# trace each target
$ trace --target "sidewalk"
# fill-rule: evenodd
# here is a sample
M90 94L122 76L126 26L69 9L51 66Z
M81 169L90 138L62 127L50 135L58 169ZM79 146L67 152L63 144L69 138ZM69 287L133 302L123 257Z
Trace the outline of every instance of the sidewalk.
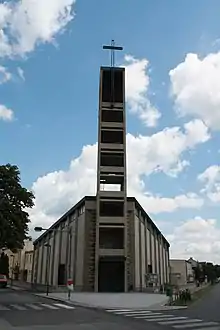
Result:
M165 294L153 293L134 292L128 293L113 293L75 292L71 292L70 301L68 298L68 292L50 292L48 297L45 292L45 288L42 290L37 290L32 287L31 283L27 283L18 281L13 281L12 289L20 291L28 291L35 295L65 302L84 307L100 309L131 309L166 310L172 310L177 309L188 308L185 306L166 306L167 301L168 303L168 298ZM10 282L9 285L10 288Z
M68 302L79 306L92 308L103 309L134 309L163 310L168 310L172 309L187 308L184 306L165 306L168 300L166 296L161 294L141 293L78 293L72 292L71 295L70 300L68 300L68 293L49 293L49 295L39 293L36 295L46 297L51 299L58 300Z
M27 290L29 291L32 290L32 284L30 283L25 282L21 281L18 281L14 280L11 282L10 278L8 282L8 287L13 289L14 290L22 291Z

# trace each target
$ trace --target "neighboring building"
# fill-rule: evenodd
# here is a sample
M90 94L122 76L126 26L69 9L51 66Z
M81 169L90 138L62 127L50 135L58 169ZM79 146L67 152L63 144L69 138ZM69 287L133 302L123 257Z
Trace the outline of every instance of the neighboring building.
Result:
M24 262L22 271L21 276L22 280L27 282L30 283L32 282L32 275L33 259L33 255L34 251L32 250L28 250L30 251L25 251L24 258Z
M24 241L24 245L23 249L18 250L15 254L8 250L6 253L8 254L9 258L9 277L18 280L26 281L31 283L32 275L33 256L33 252L34 248L33 243L31 239L28 239Z
M192 266L193 269L199 266L199 262L195 260L191 257L191 258L188 259L188 261Z
M179 286L183 286L188 284L189 283L193 283L194 281L194 272L192 266L190 262L186 260L175 259L171 259L170 262L170 270L171 284Z
M76 290L93 291L114 291L143 290L148 286L160 285L169 282L168 270L169 266L169 244L135 198L127 198L126 145L125 81L125 69L113 67L113 62L111 67L101 67L100 74L100 81L98 133L97 190L96 197L85 197L54 224L50 229L35 241L34 270L34 282L38 284L65 285L68 277L73 279ZM106 47L114 50L114 45Z

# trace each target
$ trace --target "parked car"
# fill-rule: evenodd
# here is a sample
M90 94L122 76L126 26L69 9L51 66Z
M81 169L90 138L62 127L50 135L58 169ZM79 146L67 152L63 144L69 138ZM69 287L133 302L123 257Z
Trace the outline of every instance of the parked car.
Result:
M2 274L0 274L0 287L4 288L7 287L7 276Z

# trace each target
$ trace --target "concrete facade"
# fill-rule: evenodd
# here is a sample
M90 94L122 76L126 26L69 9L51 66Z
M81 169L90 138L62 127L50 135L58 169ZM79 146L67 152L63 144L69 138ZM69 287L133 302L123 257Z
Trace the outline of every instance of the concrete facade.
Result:
M171 278L171 282L173 285L182 286L189 284L194 282L194 273L192 265L189 261L185 260L177 259L172 259L170 260L170 264L171 272L170 270Z
M40 285L46 285L47 281L47 275L49 275L49 285L55 287L62 286L66 286L68 276L73 279L75 290L91 292L95 291L95 249L96 217L96 206L97 204L95 196L86 196L57 221L51 228L37 239L34 243L33 283ZM169 282L169 244L150 218L134 197L127 197L127 204L128 245L127 250L130 251L128 257L128 281L126 291L130 289L136 291L144 291L153 286L159 286ZM67 228L72 232L71 247L71 255L69 259L69 252L67 234ZM157 281L151 281L149 274L157 275ZM49 252L46 244L50 244L51 255L48 259ZM106 249L105 254L111 255L112 249ZM59 269L64 269L62 277L59 270ZM115 253L120 254L120 249L116 249ZM64 268L59 266L64 264ZM49 268L49 274L46 273Z

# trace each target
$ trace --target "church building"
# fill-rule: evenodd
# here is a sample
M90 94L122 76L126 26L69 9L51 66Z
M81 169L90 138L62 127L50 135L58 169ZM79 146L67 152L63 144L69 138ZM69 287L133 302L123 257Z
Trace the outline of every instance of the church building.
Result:
M70 209L37 239L34 244L33 283L37 285L49 285L55 287L66 284L68 279L73 279L75 291L114 292L144 291L169 283L169 244L165 238L142 207L134 197L127 197L126 143L125 79L125 68L114 67L114 51L121 50L121 47L116 47L113 41L111 46L103 46L112 52L111 66L100 68L99 106L98 119L98 136L97 191L96 196L86 196Z

